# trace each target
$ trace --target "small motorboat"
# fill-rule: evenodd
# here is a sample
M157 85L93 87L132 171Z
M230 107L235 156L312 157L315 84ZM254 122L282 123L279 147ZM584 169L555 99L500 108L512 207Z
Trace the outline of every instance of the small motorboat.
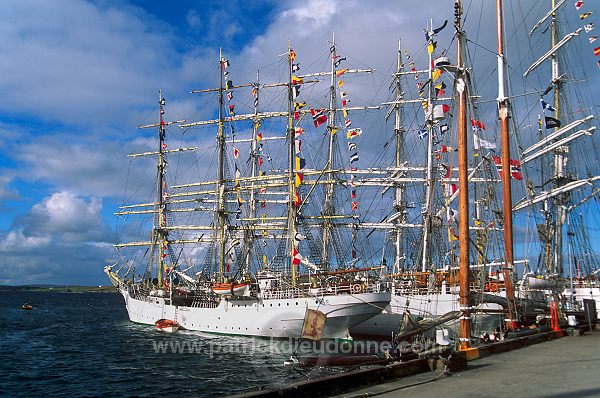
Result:
M155 322L155 328L159 331L168 333L172 333L177 331L180 327L179 323L175 321L167 319L160 319Z
M32 310L33 308L34 307L30 304L28 303L21 305L21 309L26 310Z

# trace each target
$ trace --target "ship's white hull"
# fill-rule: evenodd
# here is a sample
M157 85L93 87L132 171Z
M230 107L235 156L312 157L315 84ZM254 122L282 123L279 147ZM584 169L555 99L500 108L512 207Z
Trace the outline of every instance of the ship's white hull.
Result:
M383 312L350 329L352 336L363 338L389 338L399 332L401 322L403 317L406 312L410 313L413 317L419 317L425 319L431 319L459 309L458 294L448 294L412 295L393 294L390 303ZM477 307L478 312L472 315L474 323L478 324L482 330L494 330L497 322L503 316L496 314L485 314L485 310L497 311L503 309L500 305L492 303L483 303ZM450 322L443 327L453 327L456 322Z
M593 299L596 303L597 318L600 319L600 287L593 286L591 287L575 287L573 290L573 294L576 301L583 305L583 299ZM566 297L570 297L572 289L568 288L563 292Z
M335 295L306 298L249 299L232 297L227 300L222 300L213 308L200 307L176 306L168 304L166 298L149 296L142 298L132 297L127 289L120 289L124 299L130 320L137 323L153 325L157 319L166 318L176 320L182 328L211 333L263 337L286 338L300 338L307 307L327 314L326 326L323 335L324 339L350 339L349 329L354 326L380 313L390 302L390 293L385 292Z

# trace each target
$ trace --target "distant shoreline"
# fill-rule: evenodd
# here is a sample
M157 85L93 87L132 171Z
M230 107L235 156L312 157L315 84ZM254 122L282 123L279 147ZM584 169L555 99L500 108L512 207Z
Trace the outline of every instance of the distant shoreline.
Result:
M0 292L20 291L37 292L69 293L116 293L119 291L113 286L64 286L36 286L26 285L14 286L4 285L0 287Z

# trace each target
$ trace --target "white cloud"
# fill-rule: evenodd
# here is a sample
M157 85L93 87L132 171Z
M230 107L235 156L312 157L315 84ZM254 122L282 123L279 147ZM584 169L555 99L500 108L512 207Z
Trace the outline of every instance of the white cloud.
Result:
M32 250L47 247L50 242L50 236L25 236L22 230L18 230L16 231L10 231L0 242L0 252L5 252L17 250L19 251L24 250Z
M328 0L309 0L309 1L298 6L282 12L281 17L284 19L289 18L293 20L291 25L300 28L295 30L297 32L302 36L307 36L312 30L331 25L331 21L339 8L337 7L338 3ZM350 4L345 4L342 9L345 9Z
M103 8L82 0L47 2L14 0L0 3L0 50L3 56L0 86L3 92L10 92L10 101L0 102L0 110L69 124L112 119L121 113L117 109L136 107L143 103L143 93L150 87L155 87L161 73L170 68L176 59L167 27L139 9L129 8Z
M28 237L51 237L56 240L67 242L83 242L110 239L110 230L102 219L102 204L100 199L93 197L87 200L69 192L55 192L40 203L34 205L29 214L19 219L16 227L22 227L22 233Z
M102 201L98 198L83 198L69 192L55 192L34 206L29 213L16 219L10 229L4 234L0 233L0 253L4 263L11 266L0 268L0 283L69 283L66 281L86 281L95 284L100 280L102 267L113 253L109 243L113 237L110 229L102 217Z

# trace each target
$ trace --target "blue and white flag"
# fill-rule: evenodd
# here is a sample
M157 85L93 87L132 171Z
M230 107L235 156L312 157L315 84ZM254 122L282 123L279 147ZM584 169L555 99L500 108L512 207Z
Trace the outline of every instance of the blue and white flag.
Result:
M542 99L540 99L541 106L543 111L546 110L548 110L552 112L556 112L556 109L549 104L547 103Z
M428 134L428 130L426 129L421 129L420 131L419 129L418 135L419 139L423 139L427 138Z

